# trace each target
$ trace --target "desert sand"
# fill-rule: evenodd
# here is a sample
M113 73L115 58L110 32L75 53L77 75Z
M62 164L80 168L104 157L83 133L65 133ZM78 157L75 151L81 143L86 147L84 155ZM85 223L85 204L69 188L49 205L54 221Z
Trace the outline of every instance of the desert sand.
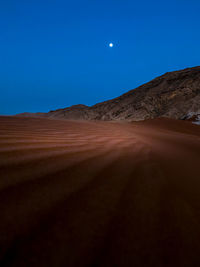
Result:
M36 118L0 117L0 266L21 266L25 267L40 266L139 266L164 266L189 267L200 266L200 126L184 121L178 121L164 118L139 122L90 122L55 120Z

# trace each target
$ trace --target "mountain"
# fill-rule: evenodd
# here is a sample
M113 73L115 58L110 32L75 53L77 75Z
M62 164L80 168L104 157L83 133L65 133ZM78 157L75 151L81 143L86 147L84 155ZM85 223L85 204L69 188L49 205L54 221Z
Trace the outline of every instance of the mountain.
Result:
M200 117L200 66L196 67L190 68L179 71L170 72L163 75L114 99L99 103L90 107L83 105L76 105L62 109L60 109L46 113L28 113L18 114L21 116L29 116L45 117L65 119L80 120L119 120L138 121L153 118L162 117L166 117L178 119L191 119L192 117L198 120Z

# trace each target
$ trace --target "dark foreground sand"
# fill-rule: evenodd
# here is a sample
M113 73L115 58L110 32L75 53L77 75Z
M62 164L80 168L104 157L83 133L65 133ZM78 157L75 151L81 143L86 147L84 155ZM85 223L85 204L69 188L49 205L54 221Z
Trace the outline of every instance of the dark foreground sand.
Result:
M71 266L160 266L189 267L200 266L200 126L194 125L188 122L176 121L165 119L135 123L81 122L74 122L27 118L1 117L0 122L0 266L21 266L25 267L40 266L48 267Z

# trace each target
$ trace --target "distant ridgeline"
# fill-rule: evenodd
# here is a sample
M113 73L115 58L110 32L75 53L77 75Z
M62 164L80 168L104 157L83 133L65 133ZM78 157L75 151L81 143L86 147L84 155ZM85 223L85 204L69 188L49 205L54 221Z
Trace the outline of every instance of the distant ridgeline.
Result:
M73 120L109 120L107 121L117 120L138 121L152 118L163 117L167 117L177 119L186 119L193 120L197 123L200 123L200 67L194 67L178 71L167 73L145 84L122 95L114 99L99 103L90 107L83 105L76 105L69 107L48 112L49 113L23 113L16 116L39 117L46 117Z

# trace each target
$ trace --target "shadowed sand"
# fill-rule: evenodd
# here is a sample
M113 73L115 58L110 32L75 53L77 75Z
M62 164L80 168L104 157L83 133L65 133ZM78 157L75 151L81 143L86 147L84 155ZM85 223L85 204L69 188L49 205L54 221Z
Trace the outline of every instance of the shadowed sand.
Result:
M0 117L0 266L144 266L186 266L191 267L200 266L200 127L187 122L164 119L133 123L91 122L82 122L12 117Z

